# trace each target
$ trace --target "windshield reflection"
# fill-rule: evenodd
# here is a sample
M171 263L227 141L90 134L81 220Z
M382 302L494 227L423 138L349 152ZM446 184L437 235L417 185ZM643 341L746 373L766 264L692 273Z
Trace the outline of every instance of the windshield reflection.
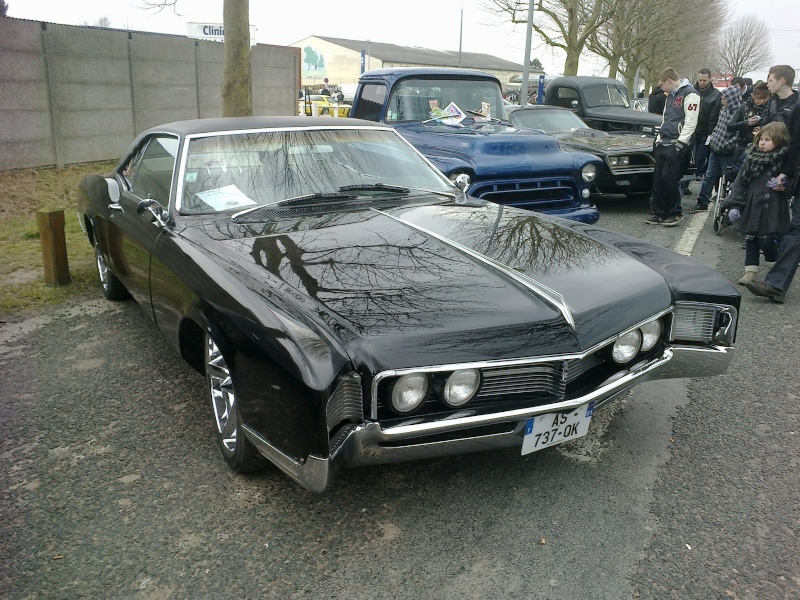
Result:
M335 193L343 186L384 184L451 193L453 189L442 175L430 166L394 131L363 129L332 129L272 131L219 135L194 138L189 141L183 180L180 211L186 214L245 210L299 196Z

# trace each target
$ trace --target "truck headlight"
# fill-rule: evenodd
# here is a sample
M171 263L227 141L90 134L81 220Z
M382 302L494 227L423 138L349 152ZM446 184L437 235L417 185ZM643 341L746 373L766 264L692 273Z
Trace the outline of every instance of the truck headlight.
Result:
M596 178L597 170L594 164L588 164L583 166L581 170L581 175L583 180L588 183L592 182Z

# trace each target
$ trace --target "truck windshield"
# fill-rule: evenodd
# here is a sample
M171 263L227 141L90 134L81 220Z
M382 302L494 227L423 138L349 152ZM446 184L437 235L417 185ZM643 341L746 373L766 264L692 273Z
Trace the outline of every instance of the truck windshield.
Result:
M498 119L507 119L499 85L495 81L483 80L419 79L409 79L401 82L396 86L389 100L386 116L386 122L413 121L422 121L435 116L434 109L446 109L452 101L462 112L471 111L481 112L486 116ZM488 106L488 115L485 111Z
M590 108L601 107L609 107L607 106L629 108L629 104L626 91L617 86L602 85L598 86L585 87L584 92L586 106Z

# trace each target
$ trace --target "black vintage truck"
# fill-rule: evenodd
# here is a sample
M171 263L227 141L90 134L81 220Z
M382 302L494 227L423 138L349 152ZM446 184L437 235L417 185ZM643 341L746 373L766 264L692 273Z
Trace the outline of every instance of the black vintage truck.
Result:
M545 92L544 104L563 107L571 110L592 128L610 132L618 131L637 132L654 136L662 121L662 116L633 109L629 100L629 92L625 84L615 79L598 77L581 76L557 77L549 82Z

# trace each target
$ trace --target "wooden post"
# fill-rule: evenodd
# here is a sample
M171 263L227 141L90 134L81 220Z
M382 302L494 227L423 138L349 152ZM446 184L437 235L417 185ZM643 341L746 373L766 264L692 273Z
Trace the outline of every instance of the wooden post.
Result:
M69 271L65 237L65 221L63 209L42 209L37 211L36 220L40 233L45 283L55 287L68 285L71 281Z

